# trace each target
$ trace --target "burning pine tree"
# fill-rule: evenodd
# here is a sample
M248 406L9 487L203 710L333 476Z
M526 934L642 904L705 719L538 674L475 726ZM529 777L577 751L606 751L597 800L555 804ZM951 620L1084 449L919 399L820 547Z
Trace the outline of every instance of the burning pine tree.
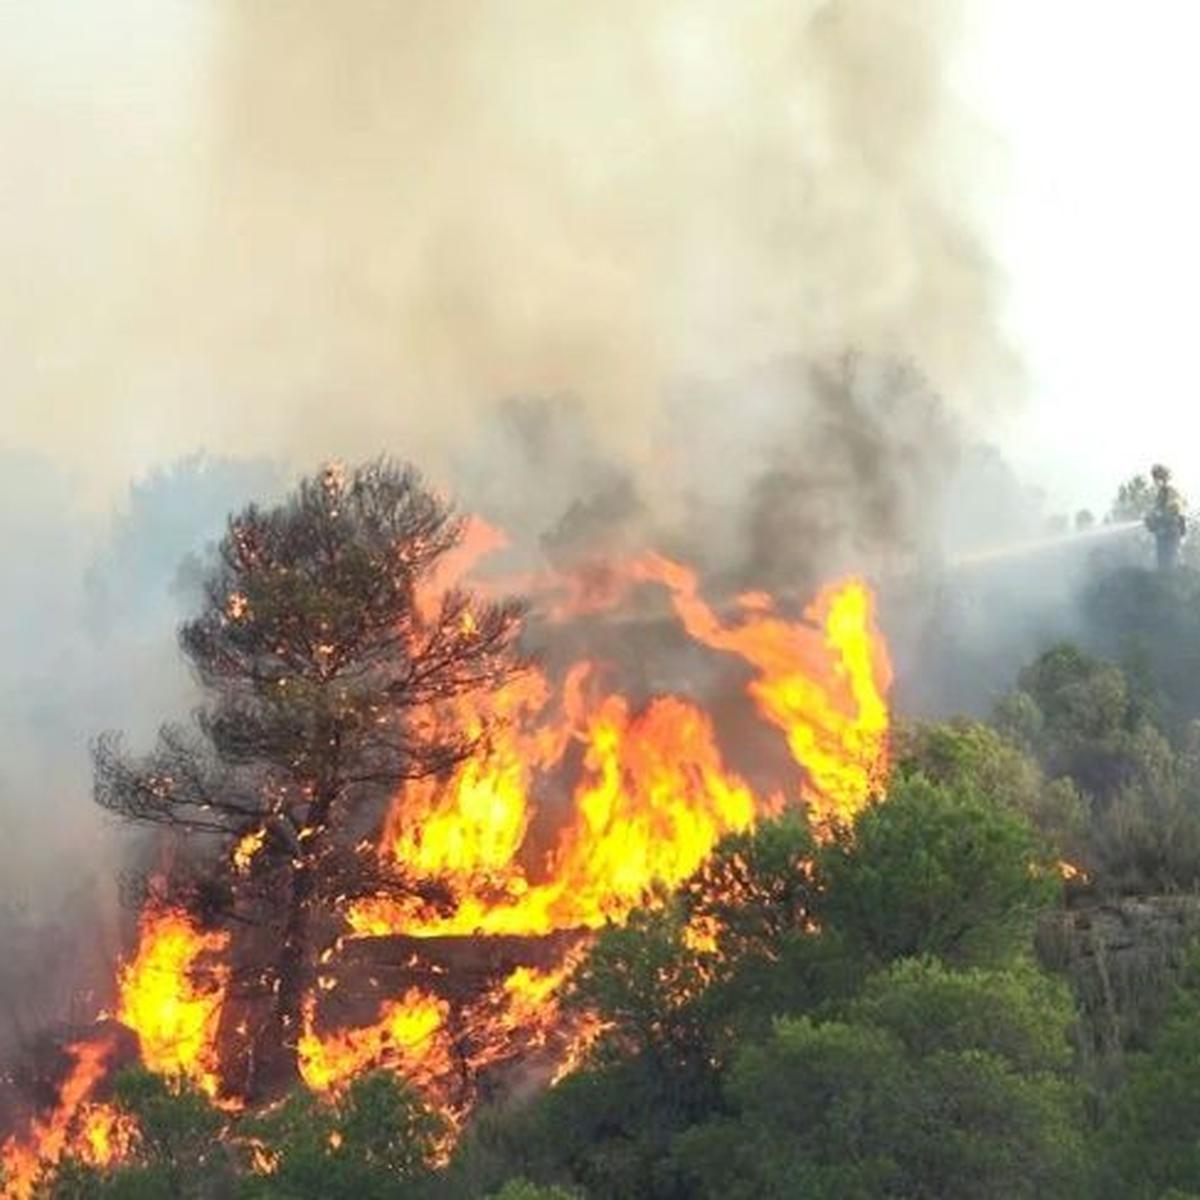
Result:
M131 760L113 734L100 739L95 750L95 800L129 820L161 826L209 846L187 889L187 906L205 922L237 928L229 989L241 1003L225 1006L222 1024L238 1013L220 1064L226 1087L255 1100L277 1094L295 1079L304 1000L315 984L315 964L340 904L406 895L420 885L373 852L385 806L402 782L443 773L472 753L474 738L428 727L422 716L435 704L504 682L519 666L512 650L520 618L516 605L484 603L458 588L440 586L439 574L464 527L413 471L384 460L349 474L334 467L303 481L285 503L269 510L251 506L231 520L206 584L203 612L181 629L181 644L207 695L194 729L164 726L151 756Z
M208 582L202 614L182 629L182 644L208 694L193 731L168 726L148 759L129 760L111 736L96 746L96 798L113 812L163 828L169 859L140 916L136 948L116 966L114 1019L70 1035L52 1111L41 1100L26 1127L0 1143L0 1160L24 1198L46 1164L69 1154L120 1159L122 1139L88 1140L96 1130L126 1132L109 1102L113 1073L134 1052L147 1069L259 1110L296 1081L334 1102L356 1078L378 1067L404 1075L455 1128L482 1097L562 1077L600 1027L597 1016L559 1003L598 930L686 883L722 840L791 805L803 807L818 838L850 822L886 780L890 667L867 584L853 578L830 583L799 613L756 591L714 609L693 570L650 552L610 566L612 584L599 607L570 574L528 577L555 666L518 659L519 608L480 602L452 585L477 557L503 544L503 534L480 523L462 524L407 471L384 463L345 476L333 470L305 482L285 505L234 517ZM691 663L697 650L711 660L701 679L684 672L687 694L645 689L633 659L652 652ZM674 616L656 615L629 647L626 603L666 591ZM708 925L692 930L699 953L714 940Z

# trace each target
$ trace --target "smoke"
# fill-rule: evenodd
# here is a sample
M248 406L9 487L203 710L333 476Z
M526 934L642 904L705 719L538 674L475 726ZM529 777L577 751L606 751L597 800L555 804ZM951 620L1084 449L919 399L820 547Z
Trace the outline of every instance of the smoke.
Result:
M833 569L893 570L948 538L970 541L958 504L989 418L1020 390L1022 374L1000 332L1001 280L985 250L983 193L1000 153L966 113L951 84L961 43L961 0L762 0L621 0L589 6L541 0L426 0L187 5L135 0L94 12L64 0L0 8L0 133L4 138L0 313L6 410L0 490L0 561L15 565L0 601L5 660L0 808L12 833L0 858L4 895L65 904L69 886L112 873L105 830L88 806L87 740L101 728L125 727L136 745L192 699L172 633L187 604L186 555L200 554L226 512L323 460L390 453L409 459L554 563L651 544L687 556L727 585L807 584ZM978 505L981 520L1009 510L990 499ZM1013 528L1031 519L1013 504Z
M983 191L994 179L1000 151L970 117L954 86L964 41L962 0L773 0L749 6L706 0L626 0L587 9L543 0L174 5L132 0L99 18L61 0L0 13L7 222L0 222L4 321L15 337L4 366L11 410L5 438L68 472L72 505L102 514L129 481L190 452L269 457L292 471L387 452L418 461L433 478L554 560L653 541L737 585L785 582L799 589L833 569L891 570L941 537L956 477L991 415L1020 389L1020 372L1000 332L1001 280L985 250Z
M11 371L15 438L72 463L101 495L154 464L193 450L281 455L294 465L393 450L439 472L490 419L498 396L569 395L593 439L642 479L653 479L669 397L731 386L780 357L830 361L850 346L870 359L912 359L956 412L986 413L1016 388L1017 374L997 324L998 280L981 242L978 190L995 149L966 116L949 83L959 46L959 4L949 0L734 4L630 0L594 7L456 0L215 6L210 10L130 2L102 25L64 4L7 16L15 104L8 106L14 213L2 252L20 280L6 306L24 335Z

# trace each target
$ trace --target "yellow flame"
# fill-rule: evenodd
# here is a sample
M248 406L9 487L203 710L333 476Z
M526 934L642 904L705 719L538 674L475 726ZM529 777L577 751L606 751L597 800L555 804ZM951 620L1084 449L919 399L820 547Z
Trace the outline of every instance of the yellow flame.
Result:
M696 576L692 571L659 555L646 555L635 568L643 578L659 581L671 591L673 603L688 633L703 644L738 655L758 672L748 689L763 716L783 731L793 758L806 774L805 795L815 832L823 833L834 823L848 823L883 784L886 775L889 714L885 697L891 682L891 667L884 644L873 628L871 594L863 581L853 579L824 588L805 613L805 622L788 621L772 612L763 596L744 608L741 623L726 626L699 596Z
M216 1034L229 976L228 966L216 961L203 970L201 959L221 954L226 949L230 936L224 931L201 932L187 914L178 910L149 908L142 914L138 953L118 971L119 1004L117 1018L138 1034L142 1060L147 1068L161 1074L186 1077L212 1097L219 1092L219 1057Z
M413 898L357 900L345 915L356 935L404 934L411 937L564 934L548 965L515 967L490 987L455 1004L416 986L382 1002L374 1023L359 1028L318 1030L317 997L334 990L338 975L322 971L304 1005L297 1049L300 1075L315 1092L334 1093L364 1069L390 1067L442 1098L463 1073L531 1049L557 1065L555 1080L573 1069L605 1027L592 1016L563 1013L558 998L580 959L587 931L621 921L660 889L676 888L702 865L720 839L780 810L786 795L801 796L818 836L851 819L881 787L887 767L889 661L875 626L870 591L860 580L847 580L823 590L798 621L782 616L768 593L745 593L733 618L723 618L702 598L695 573L661 556L647 555L592 582L569 583L567 607L595 613L617 602L635 583L665 586L686 634L701 645L735 656L752 669L747 692L761 718L782 737L796 768L771 791L757 790L726 765L711 717L695 702L666 694L636 709L625 695L599 686L600 671L581 660L555 685L533 668L488 693L461 696L416 715L418 733L475 740L480 748L446 776L411 781L395 796L378 853L414 879L439 881L452 896L448 909ZM229 979L227 932L203 932L186 913L151 905L142 916L137 954L118 969L119 1019L138 1033L143 1061L152 1071L189 1078L214 1098L220 1086L217 1032ZM28 1196L41 1161L70 1145L90 1162L126 1152L132 1134L109 1109L88 1099L100 1072L94 1052L79 1044L75 1071L63 1086L59 1107L24 1140L4 1143L4 1166ZM477 522L439 586L451 587L455 572L504 541L502 534ZM721 930L702 916L684 930L685 944L713 969ZM230 854L235 871L245 874L268 841L265 827L243 833ZM248 618L248 600L238 593L228 599L229 620ZM437 612L436 588L417 599L426 615ZM468 611L459 619L463 637L478 631ZM555 803L555 821L546 821L546 799Z
M542 935L557 929L594 928L622 919L656 887L674 887L699 867L723 835L748 829L759 815L778 810L780 795L759 796L724 766L708 714L677 696L659 697L638 714L619 693L588 699L586 662L570 673L557 699L543 676L533 671L487 697L462 697L444 718L471 737L492 729L484 751L461 765L449 781L423 780L406 787L396 799L382 853L414 873L447 881L457 898L452 913L437 912L415 900L371 899L354 904L347 917L356 934L431 936L486 934ZM825 590L800 621L788 621L771 610L769 597L755 595L737 624L726 626L700 597L694 573L660 556L647 556L630 569L637 578L667 586L687 632L701 643L739 656L757 670L747 689L765 719L781 730L803 777L799 785L818 833L851 819L883 782L887 759L889 662L874 630L868 588L855 579ZM583 747L569 820L533 881L526 871L525 839L536 811L532 796L541 776L560 767L570 745Z
M381 1067L393 1068L416 1080L429 1080L448 1070L450 1062L444 1025L448 1009L447 1002L413 987L401 997L384 1001L376 1022L368 1026L318 1033L315 1027L316 1005L311 995L306 1001L303 1016L303 1030L298 1043L298 1062L301 1075L307 1085L316 1092L327 1092L339 1088L364 1071Z

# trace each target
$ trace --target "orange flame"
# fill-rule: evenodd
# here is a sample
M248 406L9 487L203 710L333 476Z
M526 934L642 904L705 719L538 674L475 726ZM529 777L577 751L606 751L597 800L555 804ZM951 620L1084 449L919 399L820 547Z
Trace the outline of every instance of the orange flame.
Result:
M541 934L620 921L656 887L673 887L696 870L723 835L747 829L759 815L778 809L780 796L758 796L724 765L708 715L675 695L659 697L637 714L619 693L588 702L586 662L567 675L555 715L550 684L538 671L519 678L492 695L461 697L443 718L472 737L491 731L482 753L463 763L448 783L428 779L405 786L393 807L383 852L412 872L448 882L458 901L450 914L435 912L416 901L366 900L350 909L348 921L358 935ZM768 598L756 594L739 624L726 626L699 596L694 573L660 556L647 556L631 567L631 575L667 585L688 634L705 645L740 656L758 671L748 688L762 715L783 732L793 758L804 771L803 793L816 829L850 820L881 784L886 767L890 665L872 626L870 592L857 580L826 589L799 622L774 614ZM528 864L525 839L537 810L531 798L541 776L560 768L571 745L583 749L568 822L544 862Z
M491 935L538 936L620 922L659 888L672 889L696 871L724 835L742 831L783 804L783 790L761 796L725 765L711 720L704 710L676 695L659 696L637 713L624 695L590 687L597 673L584 661L572 668L557 691L540 671L532 670L489 695L463 697L427 717L431 733L445 724L454 732L481 739L481 750L445 780L424 779L404 786L393 806L380 852L420 877L441 879L455 898L450 912L414 900L376 899L357 902L346 915L357 936L400 934L417 937ZM889 661L873 625L871 593L860 580L825 588L799 621L784 618L763 592L739 598L740 618L726 623L701 597L693 571L651 554L610 575L614 599L635 582L665 585L686 632L701 645L738 656L756 672L747 689L760 715L781 733L799 772L788 788L803 798L818 835L852 818L883 784L887 764ZM504 980L501 991L469 1005L460 1018L481 1045L471 1057L474 1066L505 1057L515 1045L545 1045L550 1029L563 1034L556 994L575 967L572 959L543 973L520 967ZM537 850L538 804L573 774L565 821L547 849ZM715 952L715 930L699 926L686 932L689 945L700 954ZM599 1031L584 1023L563 1062L575 1061Z
M393 1068L419 1084L428 1084L452 1068L445 1026L448 1004L414 987L398 999L383 1001L376 1024L321 1034L315 1030L315 1001L309 996L304 1008L302 1033L298 1043L298 1064L303 1081L314 1091L327 1092L336 1089L364 1071L381 1067Z
M695 572L653 553L640 560L634 571L669 588L674 605L689 635L707 646L736 654L759 672L748 688L762 715L784 732L791 755L808 775L804 793L815 830L821 831L836 823L848 823L883 783L886 773L889 718L885 697L891 681L891 667L883 642L872 634L870 594L865 584L855 579L825 588L805 613L806 623L788 621L774 613L770 598L758 593L743 598L741 624L725 626L699 595Z
M507 1003L502 1020L503 1026L513 1029L536 1025L545 1011L547 1001L554 996L575 965L569 962L551 970L542 970L523 966L515 968L503 981L502 987Z
M416 901L370 900L354 905L347 917L358 934L401 932L416 936L491 934L542 935L558 929L596 928L611 920L623 920L654 886L674 886L693 872L725 833L747 829L755 815L755 797L745 783L724 769L708 716L677 697L660 697L636 715L622 696L609 694L589 712L569 714L566 724L543 726L528 736L509 726L497 729L491 751L464 764L446 788L424 781L405 789L398 805L398 832L384 851L411 870L434 871L451 885L459 900L454 911L445 915ZM571 741L584 746L581 777L574 793L573 817L550 858L545 882L531 883L518 856L534 810L529 798L535 767L557 765ZM564 692L568 709L579 708L584 667L569 678ZM515 685L526 697L545 696L544 681ZM491 703L493 712L503 712L510 700L507 687Z
M76 1152L84 1163L94 1166L104 1166L127 1158L139 1134L136 1122L131 1116L107 1104L85 1105L81 1110L80 1130Z
M218 961L202 969L202 958L219 955L228 945L229 935L222 931L202 932L184 911L151 907L141 914L139 947L132 961L120 967L118 974L119 1002L117 1018L138 1034L142 1060L146 1068L161 1074L186 1077L214 1098L219 1090L219 1058L216 1042L217 1028L229 976L228 967Z
M60 1087L57 1104L46 1117L34 1121L24 1139L10 1137L0 1148L5 1200L26 1200L33 1195L46 1168L68 1155L75 1156L92 1165L104 1165L127 1153L136 1131L131 1120L108 1105L90 1103L89 1098L100 1081L104 1078L113 1049L111 1039L100 1037L74 1043L66 1048L74 1060L70 1071Z
M474 1046L469 1065L476 1072L517 1052L546 1046L552 1038L569 1042L573 1032L565 1027L557 996L560 990L579 965L580 953L572 952L560 964L544 969L526 966L516 967L483 999L470 1007L464 1015L464 1023L469 1030Z

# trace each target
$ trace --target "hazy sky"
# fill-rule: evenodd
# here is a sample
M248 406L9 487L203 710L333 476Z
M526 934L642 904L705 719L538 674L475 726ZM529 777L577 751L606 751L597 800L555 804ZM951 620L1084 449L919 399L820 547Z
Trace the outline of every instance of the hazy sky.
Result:
M1076 485L1082 498L1095 504L1110 493L1113 478L1156 457L1168 460L1194 493L1200 492L1200 394L1194 352L1200 267L1200 165L1197 160L1196 115L1200 110L1200 75L1195 68L1195 47L1200 36L1200 7L1190 0L998 0L972 5L978 16L973 91L1005 134L1009 155L1009 189L997 217L997 251L1009 274L1009 317L1029 369L1031 387L1024 415L1014 423L1005 444L1014 459L1063 478L1063 501L1069 504Z
M345 40L330 39L309 2L240 10L240 5L123 0L114 5L20 0L0 6L0 278L0 449L45 452L77 479L89 503L106 502L155 463L195 448L311 455L310 431L356 451L389 446L400 430L419 454L432 408L453 425L453 397L472 391L590 385L635 409L665 363L703 372L706 349L722 336L768 351L787 340L756 307L812 319L800 343L820 349L857 321L880 346L903 346L907 329L878 294L839 309L834 287L805 307L804 272L738 227L781 220L773 169L791 128L822 130L829 112L810 113L771 49L777 12L888 11L886 4L656 3L646 23L647 60L629 56L628 30L583 8L570 30L547 4L360 4ZM1026 369L1009 408L988 401L986 428L1067 507L1102 504L1120 475L1162 456L1200 493L1200 424L1190 342L1200 255L1194 114L1200 111L1200 78L1194 68L1200 9L1190 0L966 0L969 42L952 87L987 127L931 131L927 113L905 130L946 157L883 163L905 174L896 196L965 188L1002 276L1002 304L984 314L1006 325ZM944 331L914 323L918 357L930 353L939 379L967 380L985 353L956 310L972 305L975 284L964 276L942 292ZM899 202L878 221L878 241L854 261L841 206L823 214L823 237L837 249L817 267L860 287L904 210ZM402 168L424 188L412 221L397 209L395 244L373 244L380 213L404 195L381 155L390 138L413 152ZM663 214L639 171L639 154L661 162L696 193L695 210ZM452 223L433 252L410 231L452 206L496 214L492 236ZM411 17L413 52L384 68L354 61L388 32L386 11ZM545 183L568 119L582 123L597 152L572 154L569 173ZM914 32L897 94L921 96L924 48ZM395 290L394 276L428 274L434 252L439 289L417 302ZM709 129L747 154L728 174L703 153ZM461 364L445 332L447 307L473 323ZM869 69L889 56L848 22L848 46ZM333 379L358 398L394 377L394 392L353 413L354 401L330 394ZM582 75L599 107L574 109L554 96ZM517 66L501 95L472 91L497 63ZM535 237L512 215L527 192L544 203ZM478 12L481 31L453 58L446 41L461 34L464 12ZM778 96L788 100L790 127L754 128ZM541 295L509 283L521 265L554 286ZM405 124L436 114L448 123L440 143ZM844 160L830 165L866 196L872 177ZM399 296L408 307L402 332L379 317ZM480 190L463 197L463 162L480 163ZM823 241L802 227L800 265L819 255ZM399 115L381 124L373 104L391 88ZM587 325L591 304L610 321L601 347ZM296 146L284 138L292 87L299 104ZM303 79L316 65L330 90L312 100ZM493 312L481 292L505 279L505 305ZM572 247L592 238L603 252L583 263ZM299 227L307 203L326 220L314 231ZM918 21L948 5L913 0ZM328 176L314 147L338 147ZM649 118L621 97L653 98ZM692 252L734 229L716 253ZM345 106L322 128L330 95ZM580 298L577 317L564 317L566 294ZM504 141L515 112L524 140ZM544 93L524 92L516 77L533 78Z

